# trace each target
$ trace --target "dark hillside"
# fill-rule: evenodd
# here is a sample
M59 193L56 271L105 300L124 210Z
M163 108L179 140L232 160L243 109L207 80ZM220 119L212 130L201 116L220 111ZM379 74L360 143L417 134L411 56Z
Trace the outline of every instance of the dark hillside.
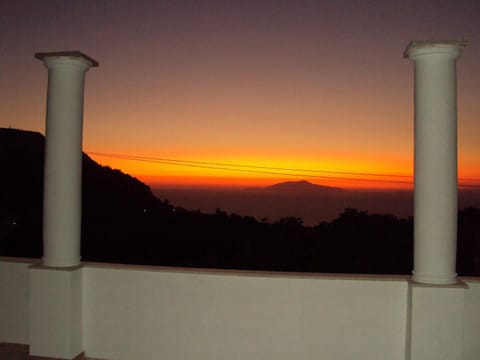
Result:
M23 131L12 129L0 129L0 159L2 166L2 175L0 179L0 253L4 255L13 255L31 257L38 257L41 253L41 241L43 186L43 171L44 137L39 133Z
M40 257L42 253L41 245L42 241L43 167L44 159L44 136L38 133L13 129L0 129L0 158L2 165L2 175L0 179L0 211L1 221L0 232L1 244L0 250L3 255ZM153 209L167 211L173 209L168 204L157 199L151 192L149 187L132 177L119 171L99 165L84 153L83 158L82 198L83 203L82 236L85 258L93 250L92 243L99 248L112 237L119 239L130 230L131 218Z

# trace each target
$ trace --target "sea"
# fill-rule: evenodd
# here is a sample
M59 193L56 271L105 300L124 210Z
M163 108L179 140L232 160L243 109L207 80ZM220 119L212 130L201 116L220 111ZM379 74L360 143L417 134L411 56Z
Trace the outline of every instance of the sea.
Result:
M199 210L204 213L214 213L217 209L243 216L252 216L258 219L273 222L283 217L295 217L302 218L305 225L313 226L323 221L330 221L336 218L347 208L353 208L373 214L388 214L403 218L413 217L413 192L408 190L383 191L379 190L347 190L331 193L283 193L263 191L255 189L176 188L156 187L151 189L159 199L168 199L171 204L190 210ZM480 207L480 190L461 190L459 194L459 209L473 206Z

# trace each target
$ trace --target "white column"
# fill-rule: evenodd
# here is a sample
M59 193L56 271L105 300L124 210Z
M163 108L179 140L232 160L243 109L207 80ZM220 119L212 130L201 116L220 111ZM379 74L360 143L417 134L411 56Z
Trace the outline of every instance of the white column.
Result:
M44 250L43 264L46 266L61 267L77 266L80 262L81 206L82 137L84 80L86 71L93 66L99 66L96 61L79 52L55 52L53 53L36 53L35 57L43 61L48 70L48 85L46 127L44 190L43 240Z
M415 83L415 114L414 137L415 150L414 179L414 263L413 278L416 282L435 284L451 284L457 282L456 265L457 221L457 150L456 85L456 60L467 43L456 41L412 41L403 55L414 61Z

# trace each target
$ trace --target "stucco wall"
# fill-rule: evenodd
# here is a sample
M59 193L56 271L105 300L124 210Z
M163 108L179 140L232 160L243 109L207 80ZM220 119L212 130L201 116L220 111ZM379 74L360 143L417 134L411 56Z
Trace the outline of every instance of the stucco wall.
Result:
M480 359L480 337L479 339L480 331L480 279L464 278L463 279L469 287L465 294L465 300L463 318L464 333L463 334L463 359L466 360Z
M33 260L28 259L10 258L0 258L0 342L10 343L25 344L29 344L29 272L28 268Z
M408 277L391 277L372 276L354 277L258 273L171 269L99 264L85 264L83 270L83 319L84 349L88 357L108 359L287 359L297 358L308 359L405 359L408 287ZM35 259L0 258L0 343L29 344L29 266ZM463 314L463 339L462 360L477 359L480 352L478 337L480 330L480 279L462 278L469 288L465 290Z
M110 359L317 359L404 359L405 349L407 302L407 281L399 279L351 279L335 277L303 276L213 272L115 268L88 265L84 270L84 343L87 356Z

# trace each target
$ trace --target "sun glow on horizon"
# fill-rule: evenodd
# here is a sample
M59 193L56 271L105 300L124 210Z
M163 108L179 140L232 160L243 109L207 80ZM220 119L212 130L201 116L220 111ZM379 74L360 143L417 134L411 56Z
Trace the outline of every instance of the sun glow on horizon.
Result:
M378 158L362 159L351 157L342 157L326 159L315 159L311 157L296 158L292 156L275 157L269 158L237 156L194 156L190 154L188 160L184 157L176 157L168 158L118 154L89 152L90 156L99 163L122 171L136 177L152 187L181 188L230 188L263 187L286 181L296 181L305 180L319 185L356 190L413 190L412 160L402 157L386 162ZM459 187L476 188L480 186L480 176L472 168L461 168L459 172Z
M413 178L409 172L411 165L408 161L399 159L394 162L382 162L377 159L360 161L352 158L324 159L317 160L310 157L299 158L289 157L266 158L256 157L213 157L191 156L188 160L176 158L167 158L98 153L91 152L90 156L99 162L121 170L140 179L151 186L166 187L220 187L224 188L257 187L267 186L279 182L304 180L320 185L335 187L357 189L412 189Z

